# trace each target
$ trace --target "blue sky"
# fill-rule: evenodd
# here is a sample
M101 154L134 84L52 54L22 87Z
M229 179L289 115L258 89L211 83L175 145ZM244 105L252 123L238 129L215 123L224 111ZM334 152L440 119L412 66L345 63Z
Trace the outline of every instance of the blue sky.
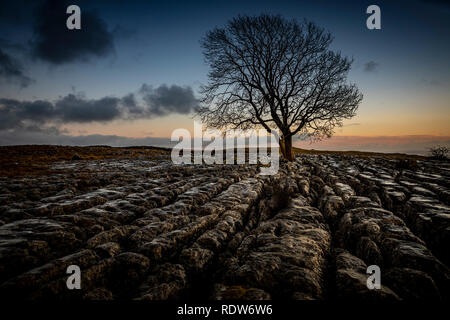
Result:
M204 34L216 26L222 26L230 19L239 14L257 15L261 13L280 14L286 18L307 19L330 31L334 36L333 48L355 59L348 80L357 84L365 97L357 116L335 134L354 136L450 135L449 121L450 81L450 5L445 1L304 1L300 0L290 1L72 1L80 6L82 13L82 29L84 14L91 13L104 24L105 31L111 38L111 44L102 55L80 50L80 56L68 61L56 62L43 55L36 54L34 46L41 36L35 27L43 17L36 12L45 0L37 1L18 1L2 5L0 16L0 49L19 64L24 77L30 78L30 83L22 85L11 77L0 78L0 97L24 101L45 100L54 101L70 94L82 95L86 99L100 99L104 97L119 97L139 91L144 83L156 89L163 85L191 88L196 97L200 83L206 83L208 68L204 62L199 41ZM69 135L110 134L129 137L169 136L172 130L181 126L192 126L192 116L186 113L169 112L151 116L142 121L117 119L113 121L79 123L70 121L58 124L58 129ZM366 9L372 3L381 7L381 30L368 30L365 25L367 16ZM52 41L70 48L71 44L65 39L52 37ZM95 34L96 30L85 30ZM137 129L147 127L148 131Z

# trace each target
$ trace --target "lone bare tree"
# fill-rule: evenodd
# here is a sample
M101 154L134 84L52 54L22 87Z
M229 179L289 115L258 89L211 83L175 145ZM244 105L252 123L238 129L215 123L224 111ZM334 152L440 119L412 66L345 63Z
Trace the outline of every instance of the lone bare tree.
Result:
M280 16L262 15L257 17L239 16L229 21L225 28L216 28L208 32L201 42L205 59L211 69L208 75L209 82L201 88L202 97L202 105L198 110L198 114L203 122L209 127L220 129L249 129L263 126L267 131L278 128L280 135L280 149L284 158L290 161L294 158L292 150L292 136L297 135L318 139L331 136L336 126L342 126L342 121L354 116L363 96L355 85L347 83L347 75L352 63L351 59L329 49L332 39L331 34L310 22L299 23L294 20L286 20Z

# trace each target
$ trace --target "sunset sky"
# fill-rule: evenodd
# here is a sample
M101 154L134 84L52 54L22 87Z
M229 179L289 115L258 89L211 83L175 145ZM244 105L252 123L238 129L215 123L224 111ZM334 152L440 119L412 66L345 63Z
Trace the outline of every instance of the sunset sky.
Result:
M448 1L431 0L391 1L281 1L47 1L15 1L0 4L0 145L44 143L132 145L160 143L177 128L193 129L193 110L197 104L199 86L207 81L208 68L204 61L199 41L207 31L226 22L239 14L257 15L262 13L279 14L287 18L308 19L330 31L334 36L333 48L355 59L348 80L356 84L365 96L356 116L335 131L335 137L317 144L295 142L298 146L320 149L425 153L428 147L438 144L450 146L450 6ZM67 31L65 24L67 16L65 10L68 4L79 4L82 15L82 31ZM375 3L381 7L381 30L367 30L366 25L366 7ZM149 106L146 110L139 109L140 103ZM75 37L69 32L79 32Z

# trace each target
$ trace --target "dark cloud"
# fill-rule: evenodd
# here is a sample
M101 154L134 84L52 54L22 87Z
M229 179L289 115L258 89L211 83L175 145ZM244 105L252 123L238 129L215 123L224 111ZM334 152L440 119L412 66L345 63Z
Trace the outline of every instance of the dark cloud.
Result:
M174 112L183 114L187 114L197 107L199 103L194 94L192 88L173 85L169 87L166 85L162 85L155 89L148 85L144 84L140 90L144 100L147 104L149 108L148 112L151 114L161 116Z
M125 120L132 119L148 119L173 113L188 114L196 108L198 101L195 97L192 88L186 87L162 85L154 89L144 83L137 95L133 93L128 94L121 98L111 97L105 97L98 99L88 99L82 95L71 93L53 102L44 100L26 101L0 98L0 129L22 128L26 125L37 124L43 126L49 123L60 124L71 123L107 122L119 119Z
M22 88L27 87L34 81L29 77L24 74L22 65L15 59L6 53L0 48L0 79L10 83L15 83L19 84Z
M379 67L379 63L378 63L374 61L370 61L364 64L364 71L367 72L372 72L376 71Z
M142 111L142 107L138 105L138 103L134 94L132 93L129 94L123 97L121 101L124 106L126 106L126 107L131 114L140 114Z
M54 114L63 122L90 122L97 121L101 122L110 121L120 117L121 113L120 107L119 105L120 99L112 97L106 97L95 100L89 100L73 94L69 94L56 102L54 106Z
M21 101L13 99L0 99L0 129L24 128L26 122L41 123L49 121L55 117L54 107L53 104L47 101L40 100L32 101Z
M79 95L69 94L53 103L45 100L26 101L21 101L13 99L0 99L0 128L12 128L17 127L28 121L41 124L54 121L55 122L67 123L74 122L80 123L95 122L104 122L113 120L119 118L122 112L119 105L120 99L111 97L105 97L97 100L93 99L92 100L86 99Z
M87 60L93 56L98 57L104 57L114 51L113 36L112 32L108 31L106 23L101 19L96 11L91 11L81 8L81 30L69 30L66 26L66 21L69 16L66 12L67 7L72 3L60 0L47 0L37 9L33 26L34 38L31 42L34 56L54 64L62 64L80 60Z

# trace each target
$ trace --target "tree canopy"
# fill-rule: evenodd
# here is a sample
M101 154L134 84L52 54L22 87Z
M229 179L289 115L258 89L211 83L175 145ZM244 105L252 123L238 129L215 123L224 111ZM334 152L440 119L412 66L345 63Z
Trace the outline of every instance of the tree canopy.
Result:
M333 39L330 33L311 22L306 21L299 23L295 20L287 20L280 16L261 15L256 17L239 16L229 21L225 28L216 28L208 32L201 42L205 59L210 68L208 75L208 83L201 88L202 97L202 105L197 112L207 126L220 129L247 129L260 127L279 130L281 151L286 159L292 160L292 136L300 134L316 139L331 136L336 126L342 126L343 120L353 117L363 97L356 85L347 82L347 75L353 61L330 49L330 45Z

